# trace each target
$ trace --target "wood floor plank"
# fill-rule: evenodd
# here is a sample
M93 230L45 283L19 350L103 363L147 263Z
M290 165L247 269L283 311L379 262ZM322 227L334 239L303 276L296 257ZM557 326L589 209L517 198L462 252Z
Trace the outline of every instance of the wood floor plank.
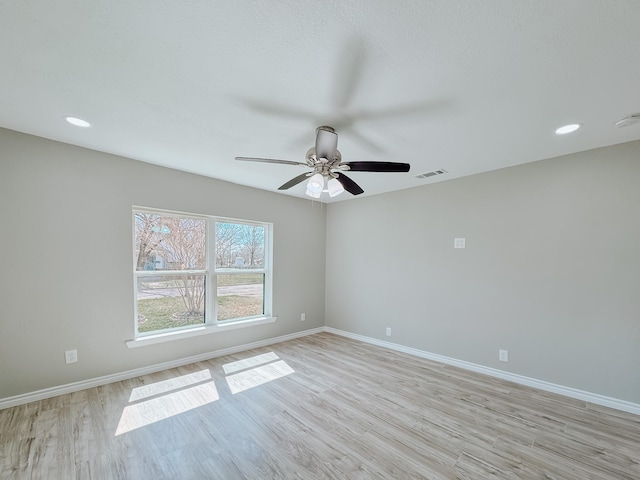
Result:
M0 478L13 480L52 479L112 480L145 479L407 479L640 479L640 417L520 385L331 334L321 333L37 402L0 411Z
M542 449L565 457L594 469L614 478L625 479L640 479L640 449L636 451L634 456L630 456L625 452L614 449L603 448L591 439L574 437L570 435L546 433L535 438L534 449Z
M492 450L507 458L511 458L518 462L520 470L533 473L520 477L516 475L515 478L535 478L571 480L614 480L610 476L581 463L553 452L524 446L507 438L499 438ZM491 456L491 452L482 452L482 455Z

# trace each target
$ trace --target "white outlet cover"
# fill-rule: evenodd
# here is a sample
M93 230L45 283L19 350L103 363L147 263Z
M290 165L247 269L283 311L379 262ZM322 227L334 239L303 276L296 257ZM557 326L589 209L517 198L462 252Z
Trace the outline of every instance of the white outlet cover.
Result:
M77 358L77 350L73 350L65 351L65 363L68 364L75 363L78 361Z
M503 362L508 362L508 350L499 350L499 360Z
M454 238L454 248L465 248L466 240L465 238Z

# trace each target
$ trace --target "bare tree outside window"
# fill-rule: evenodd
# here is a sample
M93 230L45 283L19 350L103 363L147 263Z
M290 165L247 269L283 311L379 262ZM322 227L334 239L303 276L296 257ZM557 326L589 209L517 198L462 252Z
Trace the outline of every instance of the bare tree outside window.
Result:
M216 267L231 268L233 265L237 254L240 235L241 225L233 223L217 222L216 225Z
M229 223L225 222L217 222L216 227L216 267L221 268L253 268L262 264L264 255L264 227L256 225Z
M241 236L240 241L248 261L250 267L252 268L262 263L264 252L264 227L249 225L244 225L241 231Z
M136 240L136 270L148 270L154 262L153 257L153 252L163 238L155 234L155 226L159 215L136 213L134 217Z
M148 213L136 213L134 218L135 226L137 260L135 269L146 271L185 271L185 275L156 275L138 278L138 319L140 332L203 323L204 315L206 252L206 220L197 218L166 216Z

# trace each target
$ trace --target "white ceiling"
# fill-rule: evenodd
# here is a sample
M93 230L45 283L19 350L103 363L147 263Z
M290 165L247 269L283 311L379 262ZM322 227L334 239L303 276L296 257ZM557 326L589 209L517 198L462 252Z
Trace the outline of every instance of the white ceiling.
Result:
M56 1L0 0L0 126L19 131L271 191L305 170L297 166L235 162L234 156L254 156L301 161L314 140L317 125L330 125L337 129L343 161L365 160L411 162L410 173L350 173L368 195L407 188L565 154L640 139L640 124L620 129L613 124L622 117L640 111L640 0L532 0L278 1L62 0ZM584 125L576 134L555 137L554 128L573 121ZM93 124L88 130L70 126L62 118L67 115L82 117ZM442 168L449 173L424 181L415 175ZM304 197L304 183L284 193ZM352 198L347 192L330 201Z

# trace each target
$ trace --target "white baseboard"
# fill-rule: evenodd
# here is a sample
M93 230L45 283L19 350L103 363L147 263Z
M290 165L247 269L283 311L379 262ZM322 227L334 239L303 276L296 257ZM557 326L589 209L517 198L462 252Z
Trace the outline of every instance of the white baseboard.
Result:
M316 328L250 343L222 349L158 364L76 382L0 399L0 410L28 403L111 383L218 357L278 343L297 338L322 332L327 332L423 358L446 364L524 385L592 403L635 414L640 416L640 404L617 399L511 373L393 343L329 327Z
M592 403L635 414L640 416L640 404L617 399L564 386L515 374L484 366L432 353L401 345L329 327L324 327L324 331L356 340L409 354L483 374L558 394Z
M226 348L158 364L76 382L0 399L0 410L7 408L53 397L124 380L147 374L169 369L218 357L290 340L325 331L323 326L316 328L250 343Z

